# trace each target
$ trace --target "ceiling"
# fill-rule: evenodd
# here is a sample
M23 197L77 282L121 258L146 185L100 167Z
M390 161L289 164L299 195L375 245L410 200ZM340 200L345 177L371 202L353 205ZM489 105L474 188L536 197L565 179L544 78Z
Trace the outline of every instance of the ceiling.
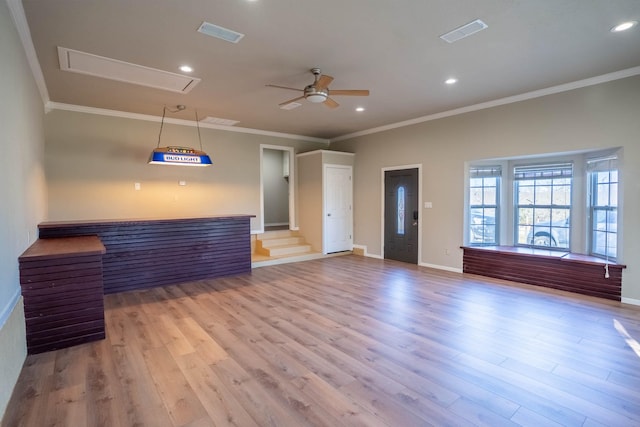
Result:
M190 119L196 108L200 117L209 116L239 121L237 127L327 139L483 103L640 66L640 26L619 34L608 31L621 21L640 20L640 0L254 0L22 0L37 57L51 102L158 116L162 114L163 106L187 105L187 110L172 117ZM184 75L177 67L186 63L195 69L190 75L202 79L189 93L183 94L60 70L57 46ZM264 86L270 84L300 88L313 82L312 66L335 78L329 89L370 89L370 97L334 96L340 107L333 109L303 100L300 107L283 111L278 104L299 95L294 91ZM447 43L438 36L476 19L484 21L489 28L454 43ZM238 43L231 43L196 32L203 20L245 34ZM453 86L443 83L449 76L459 79ZM357 106L365 107L365 112L355 112Z

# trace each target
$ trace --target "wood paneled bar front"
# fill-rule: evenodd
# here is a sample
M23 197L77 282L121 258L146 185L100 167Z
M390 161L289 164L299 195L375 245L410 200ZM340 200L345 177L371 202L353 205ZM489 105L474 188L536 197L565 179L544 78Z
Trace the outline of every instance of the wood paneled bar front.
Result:
M463 246L463 272L535 285L618 301L621 301L622 270L627 266L614 263L608 263L606 260L590 256L559 251L521 247L501 246L483 246L475 247Z
M52 239L39 239L24 252L19 258L20 280L24 302L27 348L30 355L105 338L104 304L103 302L102 259L105 249L97 236L83 236Z
M105 294L186 282L195 280L240 274L251 271L251 250L250 219L254 215L228 215L201 218L167 219L45 222L39 225L39 238L44 239L63 237L97 235L106 249L103 259L103 278Z

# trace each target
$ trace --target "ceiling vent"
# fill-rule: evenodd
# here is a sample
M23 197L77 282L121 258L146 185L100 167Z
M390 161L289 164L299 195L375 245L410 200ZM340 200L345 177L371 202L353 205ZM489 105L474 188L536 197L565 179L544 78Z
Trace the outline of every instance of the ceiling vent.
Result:
M228 29L205 21L200 26L197 31L203 34L230 42L234 43L238 43L245 35Z
M302 104L295 102L290 102L290 103L282 105L280 108L280 109L287 110L291 110L300 107Z
M190 92L200 79L138 65L61 47L58 46L58 56L61 70L73 72L134 84L175 92L186 93Z
M440 36L440 38L449 43L452 43L476 33L489 27L482 20L478 19L471 22Z
M232 126L240 122L236 120L234 120L221 118L211 117L213 116L209 116L205 118L200 120L203 123L218 125L228 126Z

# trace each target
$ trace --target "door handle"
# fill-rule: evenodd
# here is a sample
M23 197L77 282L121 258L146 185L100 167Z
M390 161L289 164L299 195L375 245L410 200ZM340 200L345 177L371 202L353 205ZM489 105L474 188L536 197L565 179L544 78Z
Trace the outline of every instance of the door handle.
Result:
M331 213L328 213L327 216L330 217L331 215Z

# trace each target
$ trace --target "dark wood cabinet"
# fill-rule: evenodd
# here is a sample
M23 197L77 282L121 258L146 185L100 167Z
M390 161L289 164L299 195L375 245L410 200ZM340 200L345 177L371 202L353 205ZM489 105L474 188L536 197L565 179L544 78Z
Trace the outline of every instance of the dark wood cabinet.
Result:
M85 236L53 239L39 239L19 257L20 280L24 303L26 327L27 348L29 355L62 348L82 343L103 339L105 335L103 292L103 276L102 257L105 252L105 248L97 236Z

